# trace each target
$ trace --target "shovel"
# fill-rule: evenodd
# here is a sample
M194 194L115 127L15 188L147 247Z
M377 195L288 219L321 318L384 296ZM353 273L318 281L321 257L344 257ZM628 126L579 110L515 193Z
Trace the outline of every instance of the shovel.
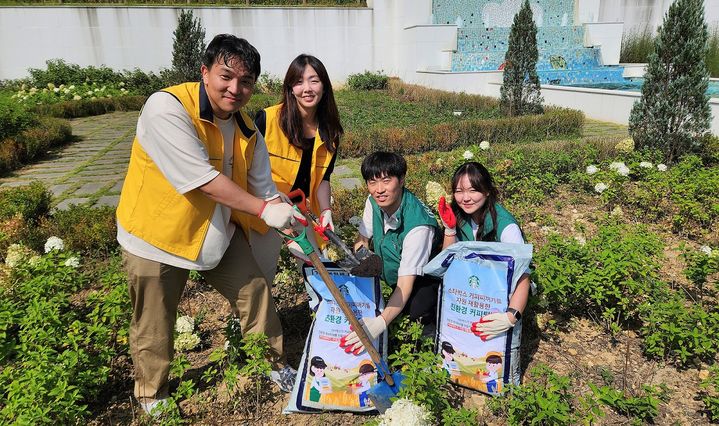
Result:
M367 351L377 370L378 382L367 392L376 409L382 414L392 405L392 398L396 398L400 388L403 377L400 372L391 372L388 366L381 358L361 324L349 306L311 244L307 239L304 228L298 236L295 232L291 235L280 233L283 237L291 239L298 243L305 255L307 255L332 295L334 299L338 304Z
M382 272L382 262L380 257L363 246L356 253L351 250L347 246L336 233L329 229L324 229L320 231L331 243L341 249L346 256L336 263L340 267L353 275L361 277L372 277L379 276ZM307 208L305 194L301 189L297 189L287 194L288 198L293 201L299 209L301 213L311 220L316 226L316 230L320 225L319 219ZM300 200L296 202L293 200Z

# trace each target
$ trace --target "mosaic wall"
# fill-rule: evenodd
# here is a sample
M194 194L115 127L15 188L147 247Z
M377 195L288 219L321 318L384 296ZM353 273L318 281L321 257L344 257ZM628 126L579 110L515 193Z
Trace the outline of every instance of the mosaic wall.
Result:
M601 57L599 48L588 48L583 46L584 30L582 26L573 26L573 12L574 0L532 0L530 4L538 28L537 39L539 54L537 69L541 83L573 84L623 81L621 67L606 67L601 64ZM451 71L502 70L511 23L523 0L433 0L433 21L438 24L458 24L457 37L457 50L452 56Z

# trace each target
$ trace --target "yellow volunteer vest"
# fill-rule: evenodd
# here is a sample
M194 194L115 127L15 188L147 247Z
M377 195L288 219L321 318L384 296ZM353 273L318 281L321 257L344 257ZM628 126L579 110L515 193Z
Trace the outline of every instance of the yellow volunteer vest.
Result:
M204 195L198 188L180 195L167 180L157 166L144 150L136 137L133 142L128 170L123 186L117 210L117 219L124 229L133 235L167 252L193 261L197 259L206 235L216 203ZM175 96L182 104L191 118L200 140L206 147L212 166L221 171L224 152L223 138L220 129L213 123L214 115L204 87L201 83L185 83L162 90ZM255 125L243 111L234 115L237 126L234 137L233 152L232 180L245 190L247 189L247 171L252 163L256 139ZM250 215L232 210L232 220L240 225L247 234Z
M265 140L269 154L272 176L278 190L284 193L289 193L297 177L302 156L302 149L292 145L280 126L279 119L281 104L266 108L266 123ZM320 208L317 196L317 190L334 155L328 151L325 144L322 140L318 131L315 137L312 159L310 182L310 193L308 197L309 209L319 218ZM251 228L263 234L269 229L264 222L256 218L252 218ZM317 241L321 248L326 244L319 236Z

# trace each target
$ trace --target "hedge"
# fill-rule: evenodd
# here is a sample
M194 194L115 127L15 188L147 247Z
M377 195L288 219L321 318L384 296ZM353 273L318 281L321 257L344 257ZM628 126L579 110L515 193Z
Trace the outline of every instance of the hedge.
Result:
M24 163L29 162L45 153L49 148L61 145L71 140L72 136L72 132L70 124L66 120L52 117L39 117L37 125L26 129L22 131L17 135L0 140L0 173L5 173L18 168Z
M545 114L495 119L468 120L453 124L440 124L432 126L418 126L411 128L372 129L358 132L347 132L342 141L342 155L349 157L363 156L378 150L387 150L405 154L419 153L429 151L445 151L487 140L493 143L506 143L553 138L580 136L584 120L584 113L575 110L556 108L547 108Z
M40 115L45 115L62 118L74 118L99 115L115 111L136 111L141 109L146 99L146 96L123 96L112 98L84 99L77 101L68 101L45 105L39 105L34 108L35 112Z

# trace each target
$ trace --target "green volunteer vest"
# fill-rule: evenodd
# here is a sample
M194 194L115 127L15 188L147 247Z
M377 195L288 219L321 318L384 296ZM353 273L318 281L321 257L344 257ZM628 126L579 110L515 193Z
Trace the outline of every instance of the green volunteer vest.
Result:
M497 232L495 238L495 242L500 242L500 238L503 231L510 224L518 224L515 218L499 203L495 203L495 207L497 215ZM475 237L472 231L471 222L460 220L461 222L457 234L458 241L474 241ZM490 214L486 214L482 231L481 236L475 240L481 241L483 236L489 234L493 228L493 222Z
M414 194L405 188L402 195L402 200L397 215L399 219L398 227L384 232L383 212L372 197L369 198L372 206L373 232L374 250L383 260L383 280L393 288L397 286L398 270L402 256L403 239L414 228L418 226L433 226L436 234L438 228L438 224L433 214Z

